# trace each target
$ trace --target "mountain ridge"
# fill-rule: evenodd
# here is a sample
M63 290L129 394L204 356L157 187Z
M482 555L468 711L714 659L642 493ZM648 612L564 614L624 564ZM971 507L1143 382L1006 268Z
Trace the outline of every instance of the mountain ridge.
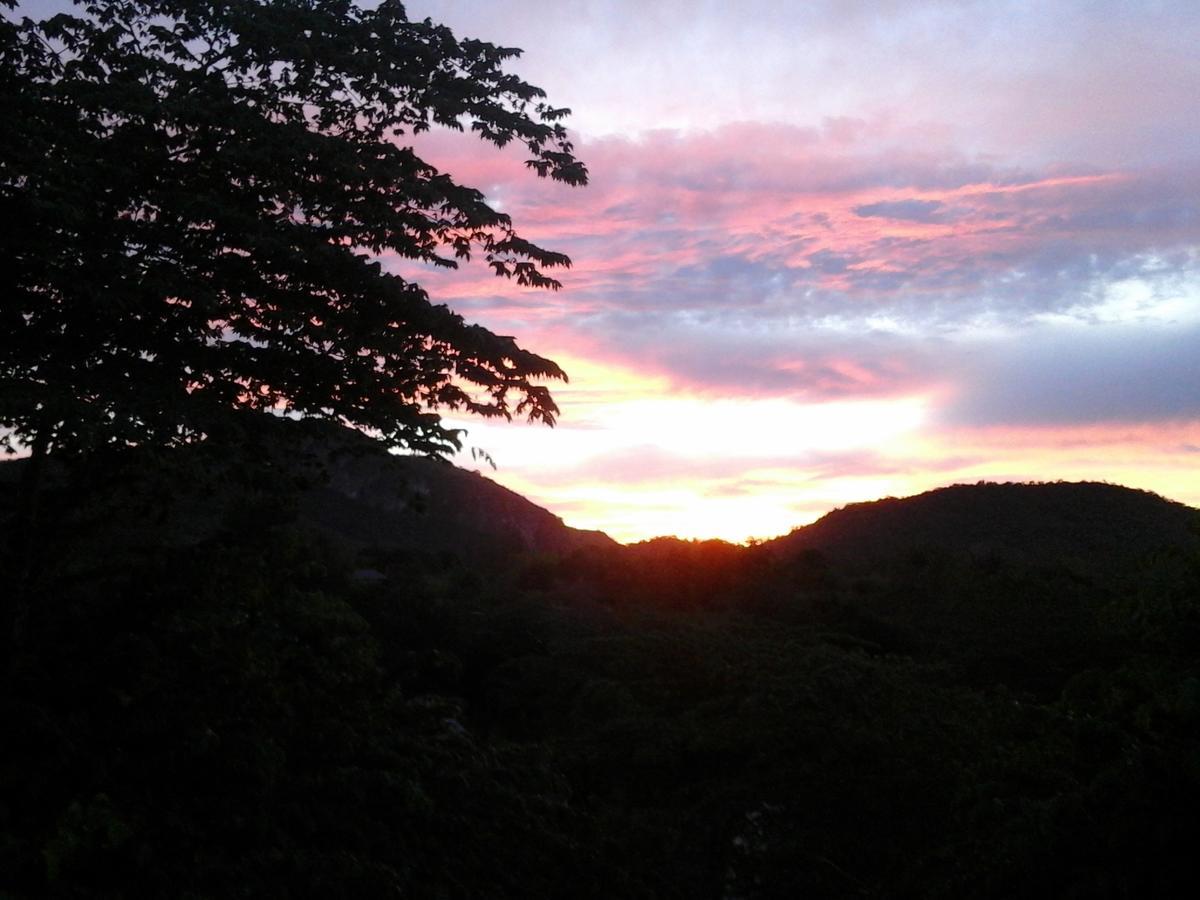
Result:
M907 554L947 551L978 557L1001 556L1035 563L1045 560L1070 560L1114 566L1169 546L1184 546L1193 540L1200 510L1150 492L1103 482L980 482L951 485L903 498L889 497L840 507L784 535L754 543L756 550L783 558L816 551L835 560L875 561ZM300 495L301 516L320 530L352 546L419 552L454 552L466 558L498 560L520 554L568 555L583 550L644 552L659 542L698 543L667 537L622 545L602 531L573 528L552 512L483 475L440 459L386 453L372 440L341 429L264 428L263 450L305 483ZM16 482L23 462L0 463L0 484Z

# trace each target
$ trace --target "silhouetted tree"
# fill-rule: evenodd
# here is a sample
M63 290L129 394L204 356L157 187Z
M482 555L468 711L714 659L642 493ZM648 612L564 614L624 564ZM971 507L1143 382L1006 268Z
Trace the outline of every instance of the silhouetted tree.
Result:
M374 258L386 254L449 268L476 252L499 274L536 287L559 287L544 270L569 265L568 258L525 241L483 195L422 160L407 141L434 125L470 131L498 147L520 140L537 175L580 186L588 178L560 122L568 111L545 104L543 92L502 69L519 51L456 37L444 26L408 20L403 4L388 0L369 10L347 0L107 0L41 21L0 16L0 214L5 291L0 297L0 427L38 453L132 443L174 443L207 433L234 410L282 407L369 431L391 445L443 453L457 446L457 434L443 425L436 410L463 410L487 416L523 415L552 424L558 409L540 379L565 377L556 364L433 303L421 286L384 269Z

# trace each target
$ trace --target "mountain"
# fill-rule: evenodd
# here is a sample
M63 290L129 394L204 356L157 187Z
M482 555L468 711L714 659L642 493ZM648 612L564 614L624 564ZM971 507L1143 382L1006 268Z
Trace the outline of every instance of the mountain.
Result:
M299 501L301 517L322 531L358 548L457 554L462 559L503 561L522 554L568 555L583 549L614 551L621 546L601 532L570 528L557 516L483 476L438 459L387 454L373 441L346 429L315 422L270 421L268 417L253 430L253 448L239 456L217 442L206 442L177 458L158 476L174 496L183 531L196 537L215 525L215 511L237 496L237 471L230 460L252 458L304 487ZM931 552L983 560L999 557L1029 565L1064 563L1103 573L1126 569L1162 548L1191 546L1198 514L1194 508L1145 492L1102 482L961 484L902 499L892 498L849 505L760 546L760 552L780 559L816 550L833 562L866 564ZM733 547L699 546L668 540L633 546L621 555L642 566L654 567L668 558L673 569L694 568L674 557L702 557L708 565L738 554ZM23 462L0 463L0 506L4 504ZM145 472L146 466L133 465L134 473Z
M452 554L463 561L500 563L522 554L569 554L582 548L616 548L616 542L601 532L570 528L557 516L487 478L439 459L391 454L357 432L315 421L297 422L260 417L238 437L210 441L164 453L122 454L109 460L98 457L84 471L69 475L57 466L48 467L45 487L65 496L85 490L95 497L107 492L100 505L142 503L148 509L120 529L101 530L111 542L169 540L183 544L199 541L247 513L244 508L251 494L274 496L296 505L300 521L357 550L365 548L391 553ZM26 460L0 461L0 515L13 509ZM146 533L136 537L128 533L131 527Z
M416 551L453 551L467 558L487 557L497 559L523 553L567 554L579 549L615 547L617 543L601 532L570 528L557 516L483 476L435 458L389 455L372 446L346 448L326 454L322 482L305 493L301 512L325 531L357 545Z
M1148 492L1104 483L984 483L952 486L901 499L893 498L848 505L765 545L776 554L792 555L815 550L835 560L877 561L930 550L967 555L979 559L1000 557L1032 564L1075 561L1105 568L1133 562L1163 548L1185 546L1193 541L1197 510Z

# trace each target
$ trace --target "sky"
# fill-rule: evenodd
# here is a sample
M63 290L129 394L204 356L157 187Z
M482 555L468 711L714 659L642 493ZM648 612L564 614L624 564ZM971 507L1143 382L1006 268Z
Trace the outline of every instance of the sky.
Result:
M430 17L465 35L525 50L512 69L574 111L568 122L592 181L581 190L539 181L522 168L523 156L446 133L424 143L421 151L510 213L523 235L573 257L560 293L537 292L492 278L481 265L421 277L435 299L563 364L572 380L554 391L563 412L557 428L463 420L467 446L487 450L498 468L483 472L583 528L599 528L626 542L664 534L740 541L778 535L847 503L979 480L1098 480L1126 484L1200 506L1200 55L1200 5L1193 2L742 2L446 2L409 2L410 18Z
M523 154L445 131L421 140L419 152L511 214L520 234L574 259L558 293L519 288L476 262L451 273L385 264L420 281L438 301L562 364L572 380L554 389L562 414L557 428L462 418L466 448L458 459L582 528L598 528L625 542L666 534L740 541L779 535L846 503L982 480L1102 480L1137 487L1200 506L1200 54L1200 2L837 0L831 2L563 0L410 0L409 16L443 22L458 34L525 50L512 69L574 112L568 122L592 179L583 189L537 180L523 165ZM496 470L470 455L471 447L488 452Z

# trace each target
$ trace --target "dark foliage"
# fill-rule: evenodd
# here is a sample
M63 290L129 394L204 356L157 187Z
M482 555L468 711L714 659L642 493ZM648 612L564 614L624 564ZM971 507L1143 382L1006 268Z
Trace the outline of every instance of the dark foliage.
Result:
M77 11L38 22L0 17L0 212L5 291L0 302L0 427L36 450L86 451L105 444L174 442L208 434L234 409L286 407L368 431L393 445L443 453L459 443L435 411L450 408L492 416L521 414L553 424L557 409L541 379L564 377L557 365L433 303L418 285L380 267L379 254L449 267L477 253L498 274L539 288L559 286L544 270L569 265L568 258L525 241L477 189L461 185L416 155L410 137L435 125L468 130L491 144L524 143L535 174L576 185L587 179L560 122L568 111L547 105L543 92L503 70L519 51L457 38L438 24L410 21L397 0L361 7L348 0L193 2L189 0L79 1Z
M324 476L270 454L268 438L255 466L228 467L213 448L160 455L117 453L89 472L50 477L40 542L57 564L36 568L25 638L2 699L7 736L0 765L0 891L15 896L797 897L1181 896L1194 885L1188 824L1200 795L1199 553L1178 543L1115 572L1106 558L1024 561L930 546L867 564L839 555L687 542L514 549L505 558L389 544L386 532L346 542L312 524L305 497ZM11 465L0 467L0 509L13 496Z

